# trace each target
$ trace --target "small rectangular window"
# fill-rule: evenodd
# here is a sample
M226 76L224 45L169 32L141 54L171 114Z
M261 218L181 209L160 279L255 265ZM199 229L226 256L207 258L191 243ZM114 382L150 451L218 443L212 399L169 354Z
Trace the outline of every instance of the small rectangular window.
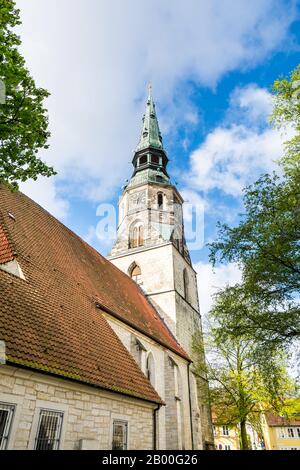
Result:
M229 434L229 430L228 426L224 425L223 426L223 435L224 435L228 436Z
M113 435L112 450L127 450L128 442L127 443L128 437L128 423L125 421L115 420L113 423Z
M147 163L148 159L147 155L145 155L139 158L139 165L142 165Z
M59 449L63 417L63 413L49 410L41 410L40 413L38 427L35 442L35 450L55 450Z
M154 155L152 155L151 158L151 162L157 164L161 163L160 162L160 160L158 156Z
M14 413L15 407L14 405L4 403L0 402L0 449L4 451L7 447L8 440L11 428Z
M292 428L288 428L288 437L290 438L294 438L294 429Z

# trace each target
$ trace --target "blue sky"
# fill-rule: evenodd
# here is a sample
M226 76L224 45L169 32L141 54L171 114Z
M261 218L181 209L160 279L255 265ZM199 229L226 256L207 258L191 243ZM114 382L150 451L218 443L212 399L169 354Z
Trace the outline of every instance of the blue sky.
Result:
M225 0L221 1L181 0L124 1L118 0L17 0L23 22L20 32L23 41L22 52L38 85L48 89L52 96L47 100L52 135L49 150L39 156L58 170L56 178L23 184L21 189L51 212L103 254L109 252L109 243L97 240L95 228L99 220L96 211L99 203L110 202L116 205L122 186L131 173L132 152L137 143L145 104L147 82L151 81L165 147L170 159L168 171L187 201L203 204L205 211L205 242L215 238L217 221L236 224L242 209L241 188L255 180L261 173L276 169L275 161L280 155L284 137L268 127L267 118L271 108L270 86L278 76L288 74L299 62L299 2L284 0ZM190 252L198 274L201 310L205 314L211 302L210 297L216 288L239 280L239 269L233 265L217 267L213 274L207 258L208 250L204 248Z

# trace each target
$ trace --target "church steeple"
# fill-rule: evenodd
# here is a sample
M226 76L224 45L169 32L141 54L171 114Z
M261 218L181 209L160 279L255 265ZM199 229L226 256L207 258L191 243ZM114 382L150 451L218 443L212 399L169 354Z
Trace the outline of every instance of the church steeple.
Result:
M134 171L119 200L119 212L116 242L112 248L109 258L113 264L126 273L139 285L144 294L153 305L172 333L188 352L193 361L199 360L193 349L193 338L201 338L201 320L199 308L196 273L192 265L184 234L183 211L183 199L175 185L171 182L167 172L168 157L164 148L159 128L154 102L150 88L143 120L141 136L133 158ZM194 448L203 448L205 441L211 440L207 379L199 375L191 376L190 400L187 409L180 408L184 400L174 401L174 393L169 400L168 391L176 383L176 396L180 387L177 387L180 376L176 362L172 361L170 374L168 352L160 350L158 362L163 368L163 374L157 374L156 385L160 387L160 380L165 394L164 399L169 411L162 414L167 431L163 437L163 448L183 449L186 432L182 427L186 420L181 416L192 416L193 428ZM133 333L128 333L128 342L126 337L126 347L136 349L136 342L133 337ZM161 423L159 429L164 429ZM198 401L201 406L199 410Z
M152 95L152 88L149 84L149 92L147 101L146 105L146 109L145 113L143 117L143 124L139 143L136 149L136 152L146 149L151 148L156 149L163 150L163 146L162 139L156 114L155 106Z
M130 183L131 185L136 183L136 174L139 181L160 182L163 184L170 184L170 182L166 167L168 162L168 158L163 146L162 137L160 131L153 98L151 86L149 86L149 91L147 100L145 113L143 117L143 123L140 138L134 154L133 161L134 171Z

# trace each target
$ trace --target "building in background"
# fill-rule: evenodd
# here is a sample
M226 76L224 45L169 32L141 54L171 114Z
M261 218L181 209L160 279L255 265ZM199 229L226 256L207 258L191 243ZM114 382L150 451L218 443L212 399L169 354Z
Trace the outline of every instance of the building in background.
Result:
M296 416L293 418L288 419L284 417L270 413L266 413L262 420L264 437L265 441L265 445L267 450L300 450L300 416Z
M214 441L216 450L240 450L240 444L238 428L237 426L219 425L213 421L214 425Z
M216 450L241 450L240 439L240 431L238 425L232 425L220 423L216 420L216 416L213 412L213 419L214 441ZM250 450L264 450L264 441L261 435L247 422L246 429L248 438L249 446Z

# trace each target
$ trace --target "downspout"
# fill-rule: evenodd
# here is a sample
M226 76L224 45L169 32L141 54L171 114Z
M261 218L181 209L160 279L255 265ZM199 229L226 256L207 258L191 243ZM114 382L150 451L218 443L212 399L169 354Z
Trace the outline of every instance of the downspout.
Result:
M159 410L161 406L162 405L158 405L157 407L153 409L153 450L157 450L157 415Z
M190 417L191 435L192 446L192 450L194 450L194 440L193 425L192 408L191 397L190 378L190 361L189 363L188 361L187 366L188 385L189 399Z

